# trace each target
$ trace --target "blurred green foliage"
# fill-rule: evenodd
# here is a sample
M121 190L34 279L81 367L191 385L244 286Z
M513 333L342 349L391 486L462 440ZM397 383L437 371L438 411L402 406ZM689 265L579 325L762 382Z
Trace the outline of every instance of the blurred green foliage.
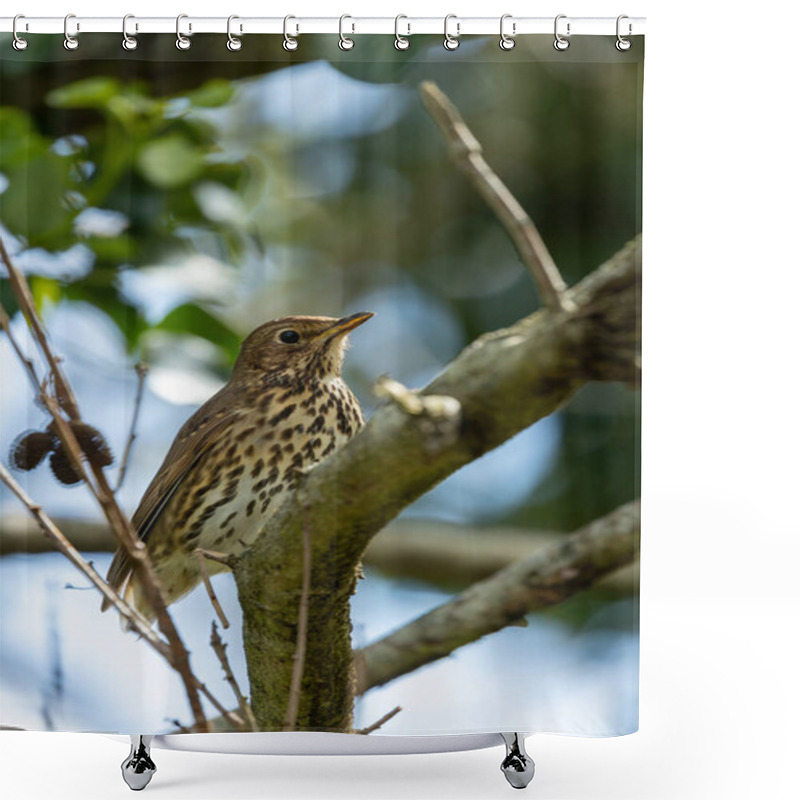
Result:
M214 162L215 132L211 124L191 113L194 108L215 108L229 102L234 90L229 82L213 78L179 97L154 98L143 81L124 81L112 76L94 76L51 90L46 96L46 104L56 115L59 110L95 110L71 135L51 139L39 133L31 113L17 107L0 106L0 170L8 184L0 199L0 222L28 248L42 248L50 253L60 253L80 242L90 249L94 260L90 272L79 279L59 281L36 275L30 280L37 300L81 300L98 306L117 323L132 351L148 326L141 312L123 295L118 280L119 272L160 258L175 245L177 227L208 223L192 194L192 184L203 179L236 189L242 179L242 164ZM163 330L177 331L184 322L188 332L205 337L223 348L234 359L239 334L201 308L189 306L177 309L156 325ZM86 208L113 209L124 213L128 221L125 230L113 236L82 234L75 222ZM9 292L3 292L3 303L15 308Z

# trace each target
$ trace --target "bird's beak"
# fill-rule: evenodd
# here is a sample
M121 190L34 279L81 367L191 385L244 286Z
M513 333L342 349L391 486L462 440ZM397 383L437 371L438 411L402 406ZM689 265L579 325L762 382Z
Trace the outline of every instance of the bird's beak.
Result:
M358 313L339 319L329 328L319 334L314 338L323 339L330 339L348 333L374 316L373 312L358 312Z

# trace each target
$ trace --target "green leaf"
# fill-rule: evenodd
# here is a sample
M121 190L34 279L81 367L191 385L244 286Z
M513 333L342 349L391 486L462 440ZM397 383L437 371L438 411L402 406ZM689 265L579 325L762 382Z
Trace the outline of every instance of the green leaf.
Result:
M92 236L84 239L84 243L93 251L99 262L107 262L115 267L121 263L130 260L135 250L134 240L129 235L121 235L109 238ZM98 263L97 266L103 268L103 264Z
M137 163L140 173L153 185L166 189L172 189L189 183L200 174L203 168L203 152L184 137L177 134L172 134L142 145L138 155Z
M196 107L218 107L230 101L234 94L234 89L229 81L222 79L212 79L193 91L181 95L189 100L192 105Z
M242 338L226 324L201 307L194 304L185 304L176 308L164 317L154 329L194 335L205 339L218 346L225 351L230 363L234 362L238 354Z
M10 107L0 107L0 169L5 170L36 157L46 150L46 143L34 128L30 116L21 110Z
M46 101L50 106L58 108L104 108L122 89L122 84L114 78L106 76L93 76L50 91L46 97Z
M60 283L54 279L36 275L29 277L29 282L37 310L40 316L41 316L46 303L53 305L57 304L61 298L62 293Z
M48 239L58 233L68 233L74 212L65 206L64 197L71 184L69 176L70 161L45 150L40 156L25 163L16 164L5 168L4 172L8 180L8 186L0 197L0 219L14 233L25 237L31 245L48 243L55 244Z

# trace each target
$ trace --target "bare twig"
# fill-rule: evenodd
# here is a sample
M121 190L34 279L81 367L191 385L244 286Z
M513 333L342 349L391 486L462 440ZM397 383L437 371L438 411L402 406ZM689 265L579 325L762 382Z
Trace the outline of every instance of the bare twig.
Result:
M201 553L205 559L219 563L232 570L237 562L239 557L232 554L228 554L216 551L213 551L202 548L197 548L196 551Z
M194 551L195 556L197 557L200 573L204 584L213 607L224 629L228 629L230 624L223 610L211 583L205 562L205 555L203 550L199 548Z
M7 336L20 362L31 380L34 390L35 397L38 399L41 385L35 370L32 360L25 355L13 334L10 325L10 319L4 307L0 303L0 326Z
M126 476L128 464L134 441L138 437L136 433L141 406L145 382L149 369L145 363L140 362L135 365L135 369L137 376L137 387L134 404L134 407L129 434L123 453L119 467L117 484L114 492L118 492L122 485Z
M396 706L396 707L383 716L378 720L367 727L354 731L354 733L362 735L367 735L382 727L387 722L403 710L401 706Z
M426 81L420 85L420 93L424 104L448 144L452 158L470 179L478 191L495 213L511 237L524 264L532 274L544 303L550 310L573 311L574 306L566 295L566 285L534 223L516 199L484 159L481 146L464 121L459 111L434 82Z
M71 419L79 421L80 417L74 394L60 367L60 360L53 353L49 346L45 332L36 310L35 302L29 286L23 274L14 267L3 242L0 237L0 256L6 266L12 290L23 314L52 372L56 387L56 391L59 402Z
M559 543L540 549L485 580L475 584L449 601L356 653L358 692L362 693L452 653L455 649L523 619L526 614L558 603L593 584L599 578L633 561L638 554L640 501L632 501L566 537Z
M181 723L179 719L175 718L166 718L166 721L171 723L177 730L178 733L182 733L184 734L191 733L191 730L186 727Z
M430 454L437 452L450 445L458 438L461 422L461 404L453 397L444 395L426 394L409 389L402 384L382 374L376 382L374 389L376 396L388 398L405 412L418 420L420 431L424 434L426 451Z
M302 579L301 594L298 615L296 648L293 658L292 674L284 726L284 731L293 731L296 726L299 707L307 644L309 601L311 578L311 535L310 528L307 523L303 525L302 536Z
M192 675L193 685L199 693L205 696L214 707L233 728L243 728L246 724L238 715L227 709L217 700L204 683L200 681ZM206 719L206 731L211 732L211 726ZM196 724L193 732L197 732Z
M16 268L0 239L0 256L7 269L11 286L21 310L47 363L51 369L57 399L52 398L43 388L40 396L52 417L62 444L74 468L90 489L103 510L113 531L128 554L141 579L147 601L155 612L160 627L168 642L172 652L170 663L182 679L195 721L195 731L204 732L208 730L208 725L198 693L196 677L192 673L188 653L168 611L162 587L149 558L144 544L138 537L127 517L123 514L108 483L102 468L89 461L94 482L90 480L82 462L84 454L61 410L74 422L81 419L75 396L58 359L51 349L25 276Z
M258 728L254 716L246 698L243 694L233 672L226 652L227 646L220 637L217 629L216 622L212 622L212 630L210 643L221 664L225 677L232 689L237 701L239 714L245 722L244 729L254 731Z
M418 391L408 389L403 384L383 374L377 380L374 389L376 396L385 397L393 401L407 413L416 416L428 416L434 419L440 419L449 420L457 423L460 418L460 404L454 397L422 394Z

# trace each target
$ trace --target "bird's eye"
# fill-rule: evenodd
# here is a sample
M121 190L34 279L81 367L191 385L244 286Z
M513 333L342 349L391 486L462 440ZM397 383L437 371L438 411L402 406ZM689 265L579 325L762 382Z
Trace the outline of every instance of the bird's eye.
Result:
M288 344L294 344L300 341L300 335L294 330L285 330L280 333L278 338L282 342Z

